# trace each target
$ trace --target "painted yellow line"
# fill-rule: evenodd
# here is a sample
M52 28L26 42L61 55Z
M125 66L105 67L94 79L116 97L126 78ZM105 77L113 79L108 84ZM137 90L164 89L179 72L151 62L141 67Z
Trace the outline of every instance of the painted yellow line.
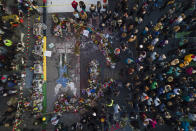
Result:
M44 81L48 80L47 79L47 73L46 70L47 72L46 67L46 56L44 55L46 50L46 41L47 39L45 35L43 38L44 43L43 44L43 69Z

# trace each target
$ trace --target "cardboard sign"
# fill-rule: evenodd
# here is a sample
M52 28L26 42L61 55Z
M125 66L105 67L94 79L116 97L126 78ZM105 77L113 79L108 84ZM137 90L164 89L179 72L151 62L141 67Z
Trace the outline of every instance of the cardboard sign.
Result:
M52 53L51 51L45 51L44 54L44 56L51 57Z

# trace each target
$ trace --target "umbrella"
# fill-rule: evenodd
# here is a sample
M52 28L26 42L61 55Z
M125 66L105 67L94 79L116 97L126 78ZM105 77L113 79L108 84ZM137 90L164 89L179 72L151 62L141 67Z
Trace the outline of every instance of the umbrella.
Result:
M173 81L173 77L171 76L170 76L167 78L168 82L172 82Z
M126 61L127 64L131 64L133 61L133 59L129 58L127 58Z
M4 44L7 46L11 46L12 45L12 41L7 39L5 41L4 39Z
M188 54L190 55L186 55L184 58L184 60L189 62L190 63L191 62L193 58L192 59L193 55L194 54Z
M115 56L116 55L119 55L120 53L120 49L118 48L117 47L114 51Z

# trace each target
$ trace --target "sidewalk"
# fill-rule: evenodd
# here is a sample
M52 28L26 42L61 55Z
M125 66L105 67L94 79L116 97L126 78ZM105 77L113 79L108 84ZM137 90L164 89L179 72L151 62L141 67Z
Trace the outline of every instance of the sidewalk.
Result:
M50 13L65 12L73 12L74 10L71 5L72 1L73 0L47 0L48 12ZM89 11L89 8L91 4L95 4L96 6L97 2L98 1L100 1L102 4L103 6L103 0L88 0L84 0L84 2L86 5L86 10ZM80 0L75 0L79 3ZM79 10L79 7L78 8Z

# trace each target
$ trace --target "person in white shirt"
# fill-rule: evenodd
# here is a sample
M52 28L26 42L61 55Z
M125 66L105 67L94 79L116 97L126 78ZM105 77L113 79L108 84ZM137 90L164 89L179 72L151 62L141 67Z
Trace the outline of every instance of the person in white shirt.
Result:
M120 110L120 106L117 104L115 104L114 109L114 114L118 114Z
M155 38L151 43L154 47L155 46L159 40L159 38Z
M159 106L161 103L160 99L157 97L156 97L154 101L155 106Z
M177 25L178 24L182 22L183 20L182 16L179 16L176 20Z
M153 100L150 96L149 99L147 101L147 105L150 106L152 105Z
M182 91L178 88L176 88L172 91L176 94L174 95L180 95L180 91Z
M155 60L157 55L158 55L157 52L153 52L150 57L152 57L150 58L154 61Z

